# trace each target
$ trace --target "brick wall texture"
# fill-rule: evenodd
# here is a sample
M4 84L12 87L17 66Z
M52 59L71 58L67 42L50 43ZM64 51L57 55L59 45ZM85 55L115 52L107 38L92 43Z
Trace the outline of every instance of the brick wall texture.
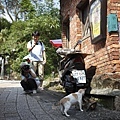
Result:
M120 34L116 33L109 34L108 31L106 33L106 40L104 43L102 40L99 42L95 44L92 44L90 38L85 39L82 43L77 49L81 49L82 52L92 54L85 58L86 68L88 68L91 66L95 66L97 67L96 72L96 74L111 73L113 73L120 72L120 40L119 35ZM66 39L64 23L68 18L70 22L69 24L70 42L67 44L69 44L69 48L73 48L74 44L75 46L76 41L82 38L82 24L79 18L78 11L76 7L81 0L60 0L61 4L61 15L62 33L63 47L67 47L66 44ZM107 0L107 15L110 13L116 13L118 18L118 23L120 20L120 1L118 0ZM106 24L106 29L107 29L107 25ZM90 0L89 1L90 3Z

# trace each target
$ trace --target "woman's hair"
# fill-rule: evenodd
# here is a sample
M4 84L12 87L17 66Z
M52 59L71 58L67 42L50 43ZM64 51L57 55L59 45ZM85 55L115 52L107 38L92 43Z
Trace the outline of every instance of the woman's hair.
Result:
M25 76L26 78L28 76L28 72L25 71L27 71L31 68L30 67L29 65L25 65L21 67L21 75Z
M34 31L32 34L32 36L40 36L40 33L38 31Z

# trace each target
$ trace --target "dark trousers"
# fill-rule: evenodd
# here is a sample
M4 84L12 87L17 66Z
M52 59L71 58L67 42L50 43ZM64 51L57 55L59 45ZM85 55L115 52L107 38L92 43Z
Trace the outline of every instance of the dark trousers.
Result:
M29 90L37 90L37 85L34 79L30 78L28 79L27 80L27 81L22 80L20 83L24 90L24 91Z

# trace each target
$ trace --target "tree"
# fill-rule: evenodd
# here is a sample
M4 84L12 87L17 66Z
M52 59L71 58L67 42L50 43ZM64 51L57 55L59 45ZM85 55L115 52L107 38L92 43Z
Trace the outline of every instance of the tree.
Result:
M35 0L33 0L35 4L37 10L37 14L38 16L41 15L45 14L49 15L49 14L54 16L59 15L59 9L57 8L55 8L55 4L53 0L44 0L44 3L41 3Z
M9 22L4 18L0 18L0 26L1 24L0 29L0 44L1 42L0 49L0 53L3 53L5 48L4 49L5 43L9 35L9 30L11 26L11 23Z
M39 31L41 35L40 38L43 42L45 44L47 57L47 63L45 67L45 72L48 76L54 68L54 71L57 67L57 59L56 61L57 56L55 52L55 48L53 48L49 41L51 39L56 39L61 37L60 27L59 10L56 8L51 8L50 11L46 10L44 11L47 11L43 13L33 17L29 18L27 14L26 16L27 18L25 21L19 20L12 22L10 28L6 29L2 29L0 34L2 35L1 40L3 41L0 47L0 53L4 52L9 54L10 56L11 54L10 61L10 65L13 71L17 72L19 73L20 71L19 66L22 61L23 57L27 55L28 53L26 46L27 43L30 39L31 41L31 34L34 30L38 30ZM28 5L21 2L25 1L20 0L22 8L18 10L20 11L21 10L22 12L26 10L25 8L31 5L26 6ZM15 51L12 50L14 49ZM34 13L33 14L34 16Z
M35 7L32 5L30 0L22 0L20 3L20 11L22 19L26 20L29 19L34 18L34 17L36 13Z
M11 24L12 23L8 22L5 18L0 18L0 31L3 29L7 28L8 30L10 28Z
M0 6L1 14L5 15L4 14L6 13L10 18L12 22L20 20L24 20L28 18L30 18L34 15L33 14L35 15L35 11L34 7L31 2L31 0L1 0L1 6L0 4L1 8Z
M19 65L23 58L23 57L27 55L28 53L26 46L27 43L30 39L31 41L31 33L35 30L41 31L40 32L41 35L40 38L43 42L45 44L47 57L47 61L46 68L47 68L45 72L47 73L45 74L50 74L52 69L53 70L57 67L53 65L56 65L56 60L57 56L56 55L55 50L50 43L49 40L52 39L60 38L60 31L59 20L57 17L53 17L49 15L43 15L36 18L25 21L20 21L12 23L12 24L9 31L7 32L4 28L2 31L2 35L4 35L5 41L1 47L1 52L5 51L4 52L9 54L10 56L11 54L11 65L13 70L17 72L19 72ZM13 49L15 49L15 53L13 55Z
M4 11L3 15L4 13L5 15L5 11L7 13L11 20L11 21L15 21L18 20L19 6L19 0L1 0L1 3L3 7L2 11L3 9Z

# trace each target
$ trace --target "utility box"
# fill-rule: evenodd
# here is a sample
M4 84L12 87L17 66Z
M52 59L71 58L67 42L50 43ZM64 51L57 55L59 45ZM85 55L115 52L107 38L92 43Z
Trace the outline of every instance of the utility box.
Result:
M118 32L118 22L117 15L113 13L109 14L107 18L108 30L109 34L111 32Z

